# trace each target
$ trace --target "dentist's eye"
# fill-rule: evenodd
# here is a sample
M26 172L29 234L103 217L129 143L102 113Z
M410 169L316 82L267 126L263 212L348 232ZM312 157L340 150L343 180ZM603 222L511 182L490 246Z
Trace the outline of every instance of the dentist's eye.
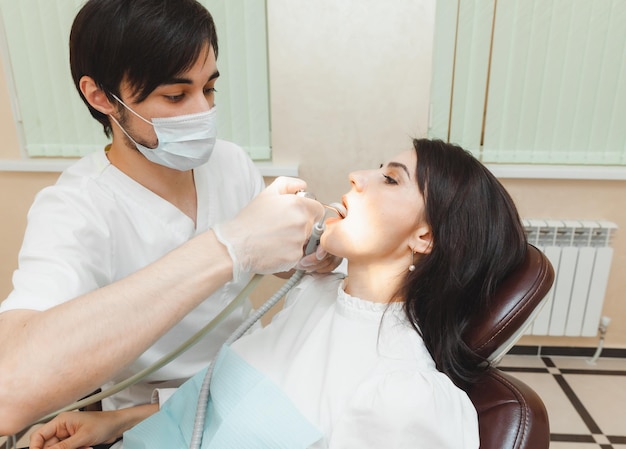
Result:
M385 179L385 183L388 184L398 184L398 183L395 179L390 176L383 174L383 176Z
M164 95L165 98L169 101L175 103L180 101L184 98L184 94L180 94L176 95Z

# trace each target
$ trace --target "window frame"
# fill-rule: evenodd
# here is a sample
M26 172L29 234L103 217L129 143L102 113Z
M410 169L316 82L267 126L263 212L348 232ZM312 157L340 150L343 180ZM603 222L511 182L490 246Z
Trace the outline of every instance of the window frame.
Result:
M490 60L493 43L492 38L495 29L494 12L498 2L478 2L474 0L438 0L436 10L429 132L429 137L438 138L460 144L474 153L478 158L482 160L482 146L476 147L474 142L483 140L485 110L489 93ZM626 165L545 164L528 162L510 163L494 163L483 162L500 178L626 180ZM473 53L469 53L457 41L457 36L467 31L461 28L472 26L472 35ZM471 14L489 18L490 22L477 25L464 23L460 18L461 14L467 14L469 8ZM455 123L457 130L451 132L451 123L455 115L464 117L460 124ZM468 57L476 67L471 73L458 73L468 66Z
M221 138L235 142L247 151L265 176L297 176L297 166L275 167L271 161L271 139L266 0L200 0L211 12L216 23L221 51L218 66L222 75L218 84L216 100L220 108L218 123ZM57 82L64 84L63 94L57 96L62 99L70 96L77 112L67 113L85 120L99 138L85 151L56 152L52 154L48 151L30 152L30 139L24 120L34 121L23 113L24 105L20 101L19 89L16 83L16 72L11 55L20 50L11 47L7 26L3 13L0 22L0 51L13 119L16 127L19 146L19 159L0 159L0 171L61 171L85 154L102 148L108 142L99 123L92 119L76 92L69 71L69 58L67 52L68 27L62 45L64 53L60 58L46 57L48 61L58 59L62 75L56 75ZM83 1L75 0L73 4L63 5L64 12L75 6L74 16ZM13 0L2 0L1 8L19 8ZM71 23L73 16L62 19L55 25L58 30L67 22ZM53 91L55 86L51 85L40 92ZM76 138L72 132L65 132L68 139ZM38 20L28 16L24 15L24 20ZM55 112L61 109L58 105L50 110ZM50 5L50 0L38 0ZM240 26L232 26L235 21Z

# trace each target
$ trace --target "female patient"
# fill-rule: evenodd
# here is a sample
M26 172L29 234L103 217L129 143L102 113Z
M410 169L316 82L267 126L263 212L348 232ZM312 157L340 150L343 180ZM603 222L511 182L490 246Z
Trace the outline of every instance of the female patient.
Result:
M472 317L485 312L496 286L525 258L526 240L515 206L504 188L483 165L462 149L444 142L421 139L413 141L413 147L374 170L353 172L350 176L351 191L343 197L347 217L329 219L320 243L328 252L348 259L347 275L306 276L289 294L284 307L271 324L241 338L219 356L213 376L203 447L424 448L478 448L477 414L463 389L479 375L485 366L461 339ZM93 413L64 413L38 430L31 439L31 448L53 447L65 438L63 449L116 440L125 430L156 410L156 404L133 410ZM172 416L185 413L192 422L180 423L181 447L187 447L196 404L187 400L185 394L197 395L197 379L192 379L163 405L163 409L125 434L124 447L157 447L153 437L168 426Z

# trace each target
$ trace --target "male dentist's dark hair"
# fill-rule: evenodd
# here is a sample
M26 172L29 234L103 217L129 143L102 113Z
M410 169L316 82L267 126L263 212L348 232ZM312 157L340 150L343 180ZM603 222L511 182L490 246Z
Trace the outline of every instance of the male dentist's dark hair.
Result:
M195 0L89 0L81 9L73 21L70 37L70 68L75 85L93 117L101 123L107 136L111 135L111 125L108 117L90 106L80 91L79 83L82 76L89 76L114 101L111 93L120 97L120 87L123 81L130 89L135 101L142 102L156 88L190 68L197 60L203 50L212 46L217 58L218 44L214 22L209 12Z

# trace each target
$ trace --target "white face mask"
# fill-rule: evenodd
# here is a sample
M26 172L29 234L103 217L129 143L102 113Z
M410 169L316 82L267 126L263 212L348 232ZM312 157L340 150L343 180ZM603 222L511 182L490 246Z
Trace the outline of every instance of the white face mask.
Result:
M126 131L113 116L109 116L135 145L140 152L150 161L164 166L182 171L186 171L197 167L207 162L211 156L216 140L216 106L212 107L209 111L186 115L162 118L153 118L151 122L139 115L116 96L112 94L121 104L138 117L153 126L158 140L157 148L148 148L136 142Z

